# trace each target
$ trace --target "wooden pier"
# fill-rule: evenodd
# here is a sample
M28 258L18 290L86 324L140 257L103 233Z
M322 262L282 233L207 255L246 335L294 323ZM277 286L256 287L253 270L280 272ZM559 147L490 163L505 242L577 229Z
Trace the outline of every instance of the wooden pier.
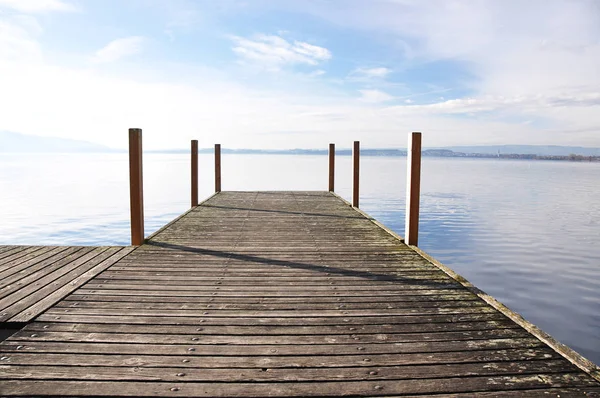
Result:
M12 335L0 344L0 396L306 397L313 396L565 397L570 396L600 397L600 369L418 249L421 133L410 135L407 174L406 242L359 209L360 142L353 142L352 205L335 194L335 144L329 146L328 192L221 192L221 146L215 145L215 195L198 205L198 141L191 143L191 209L148 238L144 238L144 219L141 129L129 129L131 247L0 246L0 339Z
M71 262L61 259L57 249L0 247L0 270L47 270L42 286L69 279L69 270L80 268L87 281L75 285L48 308L43 304L33 320L0 345L0 396L108 396L221 397L298 396L520 396L533 397L600 396L599 369L547 335L389 231L331 192L223 192L196 206L133 249L64 248L60 253L75 255ZM3 319L26 321L18 315L35 304L27 301ZM29 272L22 277L42 281L43 276Z

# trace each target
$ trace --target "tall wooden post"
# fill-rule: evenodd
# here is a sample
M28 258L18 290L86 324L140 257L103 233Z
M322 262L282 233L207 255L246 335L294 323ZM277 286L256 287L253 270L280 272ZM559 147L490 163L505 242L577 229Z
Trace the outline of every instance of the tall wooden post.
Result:
M354 207L359 207L359 186L360 152L360 145L359 141L354 141L353 152L352 151L353 157L353 199L352 203Z
M132 128L129 131L129 160L130 182L130 206L131 228L131 242L133 246L138 246L143 244L144 240L144 219L143 196L142 150L142 129Z
M191 206L194 207L198 205L198 140L192 140L191 143Z
M420 132L414 132L409 135L407 158L407 186L406 209L405 238L407 244L417 246L418 244L419 220L420 181L421 167L421 146L422 136Z
M330 192L334 192L335 180L335 144L331 143L329 145L329 190Z
M221 145L219 144L215 144L214 150L215 158L215 192L221 192Z

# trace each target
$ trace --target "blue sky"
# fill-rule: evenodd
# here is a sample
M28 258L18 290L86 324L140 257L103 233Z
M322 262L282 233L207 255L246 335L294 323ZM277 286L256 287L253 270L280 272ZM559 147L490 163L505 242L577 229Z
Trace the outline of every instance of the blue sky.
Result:
M189 139L198 138L202 147L218 142L233 148L325 148L330 141L347 148L357 138L366 147L404 147L409 131L423 131L426 146L501 144L542 144L600 146L600 3L594 0L532 0L527 2L508 0L362 0L231 0L213 1L167 0L0 0L0 130L39 135L81 139L120 148L125 147L127 127L143 128L146 148L186 147Z

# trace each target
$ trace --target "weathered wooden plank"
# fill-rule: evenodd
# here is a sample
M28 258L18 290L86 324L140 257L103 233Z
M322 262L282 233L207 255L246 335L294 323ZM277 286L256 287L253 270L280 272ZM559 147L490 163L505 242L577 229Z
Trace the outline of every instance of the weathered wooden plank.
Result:
M446 377L460 377L534 374L573 373L574 367L565 360L548 360L544 361L487 362L464 364L456 364L450 367L445 365L399 366L379 366L366 368L350 367L320 368L287 368L197 369L181 367L177 368L149 368L134 366L129 367L41 366L0 366L0 380L13 379L43 380L47 379L58 380L164 381L181 382L283 382L340 381L432 379ZM435 381L427 380L429 384Z
M185 325L127 324L77 323L57 323L37 322L27 325L24 329L24 333L39 331L59 331L89 333L116 333L165 334L181 334L196 335L200 332L204 335L219 335L240 336L293 335L360 334L407 333L437 333L442 332L496 330L511 328L520 329L514 324L507 320L443 323L392 324L338 325L312 326L286 326L280 325L264 326L260 325L244 326L203 325L199 327L195 325Z
M108 273L102 274L102 279L98 279L97 283L105 283L146 284L160 279L161 283L175 285L188 282L192 285L203 285L254 286L284 285L289 286L306 286L333 285L340 286L361 284L366 279L370 281L369 286L393 285L403 281L423 280L428 281L450 281L449 277L435 273L398 273L392 276L377 275L371 278L333 276L323 276L311 277L299 276L293 277L276 275L268 275L268 278L260 277L238 277L236 273L232 272L233 278L220 272L206 276L184 275L175 275L162 273L149 273L145 275L127 275Z
M422 308L409 309L361 310L336 309L332 310L315 310L311 309L305 310L235 310L207 308L202 310L192 309L128 309L114 308L109 310L102 308L84 308L80 307L60 308L52 308L45 312L49 315L61 315L65 314L80 315L96 315L127 316L170 317L196 317L204 316L228 318L233 317L260 318L300 318L311 317L315 318L344 317L362 317L367 318L429 315L434 314L494 314L498 312L494 309L486 306L480 307Z
M20 249L11 255L2 259L0 263L0 278L3 278L18 270L25 268L30 265L38 262L38 257L50 251L59 251L64 250L67 248L45 247L33 246Z
M586 375L577 373L565 374L548 374L534 375L482 376L430 379L426 382L420 379L404 380L380 380L319 382L269 383L262 382L238 383L153 382L136 382L49 380L33 380L23 383L17 380L3 380L4 393L8 395L38 395L46 393L50 390L54 393L66 396L95 395L102 396L155 396L220 397L231 396L250 397L313 396L334 395L343 396L397 394L423 394L478 391L512 390L555 387L595 387L595 383Z
M443 302L468 300L472 301L479 300L475 295L457 290L451 293L439 294L422 294L422 290L409 294L398 294L391 296L339 296L335 295L315 296L303 296L299 295L288 297L279 297L259 296L253 297L245 296L181 295L165 295L161 293L150 293L146 295L136 295L125 298L121 295L101 294L88 294L80 288L78 291L64 299L65 302L76 301L110 302L141 303L224 303L271 304L286 304L319 303L323 304L332 303L340 305L358 303L379 303L384 302L393 305L411 302Z
M178 310L182 309L202 311L207 310L281 310L336 310L397 309L436 308L471 307L486 306L483 302L477 300L457 301L418 301L392 302L385 301L375 302L341 303L333 300L328 303L315 302L289 303L265 303L261 302L249 303L242 300L236 303L217 303L208 299L203 302L166 302L162 301L154 302L134 301L130 300L123 302L122 298L117 301L85 301L63 300L55 305L53 309L66 309L76 307L80 309L132 309L163 310Z
M289 345L283 344L257 345L201 345L191 341L189 345L141 344L119 344L76 342L39 342L30 340L27 342L6 340L2 345L2 351L8 353L15 351L37 353L72 353L166 355L216 356L279 355L347 355L359 353L368 354L398 354L423 352L467 351L474 350L523 348L535 348L544 346L539 340L532 338L508 338L483 340L440 342L415 342L400 344L390 343L364 344L360 342L346 345L328 344L297 344Z
M425 286L408 286L408 289L387 290L351 290L345 289L338 292L337 289L300 289L296 291L267 290L253 291L250 289L222 289L212 288L200 289L196 288L180 289L175 288L171 289L155 289L148 286L145 290L143 286L133 286L126 288L118 288L114 286L103 285L100 288L97 284L93 289L89 284L77 292L84 295L93 295L93 294L149 296L155 295L166 296L178 296L182 297L187 296L195 297L206 296L218 296L261 297L319 297L317 296L330 297L335 296L341 298L346 297L367 296L392 297L401 295L414 296L434 296L439 297L444 295L463 294L464 290L457 288L446 288L432 289L430 285L428 290Z
M241 317L235 318L217 318L204 315L195 317L172 317L130 316L88 315L67 314L55 315L43 313L36 320L51 322L90 323L117 323L167 325L171 324L188 325L227 325L250 326L258 324L267 325L301 326L306 325L342 325L347 324L352 325L375 324L379 325L390 324L421 323L445 323L504 320L505 316L499 313L473 314L429 315L417 316L413 315L376 317L342 317L318 318L267 318L261 319Z
M113 247L105 249L97 249L70 263L66 272L56 278L51 275L41 278L37 283L41 286L30 286L20 290L1 300L0 301L0 308L4 308L0 316L0 321L5 321L41 300L45 299L52 293L66 285L82 273L87 271L97 264L93 261L88 261L94 258L99 259L105 259L121 249L120 247ZM25 313L24 317L33 317L34 313Z
M44 277L48 279L50 274L54 275L57 271L62 271L73 265L75 260L94 250L92 247L70 247L60 253L53 256L40 263L36 264L2 279L0 283L0 298L5 297L17 290L26 289L36 281L40 283L38 286L43 285Z
M271 356L212 356L146 355L126 355L122 354L106 355L63 353L37 353L33 355L27 353L15 352L2 354L3 360L2 364L26 365L30 366L41 365L88 366L101 366L124 367L135 366L148 368L157 367L177 367L206 369L210 368L300 368L359 367L388 366L440 364L450 365L460 363L492 362L499 361L534 361L563 359L560 355L550 349L543 347L539 348L527 348L492 350L479 350L454 352L420 353L408 353L400 355L392 354L365 354L315 356Z
M80 267L74 275L78 275L67 283L65 283L53 292L46 295L37 301L32 305L23 309L8 320L12 322L28 322L69 294L84 284L133 250L133 247L117 248L113 254L113 250L104 249L96 256L87 262L84 266Z
M393 333L361 334L350 332L343 335L285 335L281 336L265 335L207 335L202 331L198 331L193 335L137 333L116 333L112 332L98 333L37 331L33 332L29 330L20 331L10 337L11 341L83 342L105 343L158 344L234 344L241 345L290 344L355 344L359 342L363 344L386 343L401 343L431 341L469 341L493 339L518 338L528 337L527 332L521 329L498 329L492 330L457 332L415 333Z
M552 397L556 398L567 397L600 397L600 388L590 387L585 387L583 388L561 388L523 389L506 391L480 392L457 393L445 394L436 394L435 398L456 398L477 397L481 398L486 397L512 398L516 397L539 398L547 398ZM422 395L417 396L413 395L402 395L403 398L411 398L422 397ZM388 398L397 398L397 395L389 395Z
M179 292L188 291L199 292L197 293L219 291L224 293L229 292L236 292L264 294L275 294L279 293L292 294L296 292L303 293L307 295L318 292L327 292L332 294L336 291L340 293L349 292L368 292L371 294L394 294L398 291L410 292L414 291L423 290L444 292L453 288L459 289L458 285L451 283L425 281L419 284L411 284L407 281L401 284L386 285L375 291L371 286L363 284L361 285L352 285L338 286L330 285L320 286L316 285L310 286L262 286L258 287L248 286L237 286L199 285L185 284L183 281L176 285L172 285L158 281L139 284L134 284L127 281L121 283L118 281L112 281L108 283L97 283L93 281L86 285L86 288L92 290L153 290L159 292L177 291Z
M11 251L19 247L15 245L3 245L1 246L0 247L0 259L4 257L4 253L8 251Z
M14 256L25 251L27 251L25 253L32 251L33 251L40 248L39 247L27 246L15 246L11 248L2 253L0 253L0 266L1 266L11 259L12 259L16 258Z

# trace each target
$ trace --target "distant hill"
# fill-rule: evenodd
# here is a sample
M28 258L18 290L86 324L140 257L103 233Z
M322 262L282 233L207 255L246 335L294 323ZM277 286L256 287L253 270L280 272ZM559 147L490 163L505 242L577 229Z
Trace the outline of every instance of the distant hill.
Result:
M535 145L497 145L495 146L456 146L440 148L457 152L477 154L531 154L543 156L568 156L572 154L587 156L600 156L600 148L594 148L574 146Z
M424 148L422 156L449 157L488 157L492 155L525 155L548 156L564 156L575 155L600 157L600 148L569 146L535 145L492 145L490 146L461 146ZM53 137L45 137L21 134L12 132L0 131L0 153L24 153L31 152L35 153L88 152L115 152L126 153L126 150L117 150L101 145L81 140L76 140ZM235 149L223 148L222 153L227 154L265 154L288 155L324 155L328 153L327 149ZM361 156L406 156L406 148L381 148L377 149L361 148ZM164 150L146 150L145 153L189 153L189 149L166 149ZM342 156L348 156L352 154L352 149L338 148L336 154ZM213 153L213 148L199 149L199 153Z
M264 149L236 149L222 148L222 154L249 154L272 155L328 155L328 149L276 149L272 150ZM406 149L361 149L361 156L406 156ZM148 150L147 153L156 153L185 154L189 153L189 149L169 149L167 150ZM352 149L336 149L336 155L344 156L348 156L352 155ZM197 152L202 154L215 152L213 148L200 148Z
M0 153L54 153L77 152L114 152L114 150L108 147L84 141L51 137L45 137L22 134L4 131L0 131Z
M571 155L594 156L600 156L600 148L560 146L511 145L503 145L499 146L464 146L433 148L423 148L423 156L444 157L487 157L491 155L525 155L548 156L567 156ZM274 150L252 149L233 149L223 148L221 153L228 154L247 154L280 155L326 155L329 151L325 149L282 149ZM361 148L361 156L406 156L406 149L385 148L375 149ZM189 153L189 149L171 149L169 150L150 150L149 153ZM340 156L349 156L353 153L351 149L341 148L336 149L336 154ZM198 153L213 153L213 148L201 148ZM487 156L470 156L472 155L489 155Z

